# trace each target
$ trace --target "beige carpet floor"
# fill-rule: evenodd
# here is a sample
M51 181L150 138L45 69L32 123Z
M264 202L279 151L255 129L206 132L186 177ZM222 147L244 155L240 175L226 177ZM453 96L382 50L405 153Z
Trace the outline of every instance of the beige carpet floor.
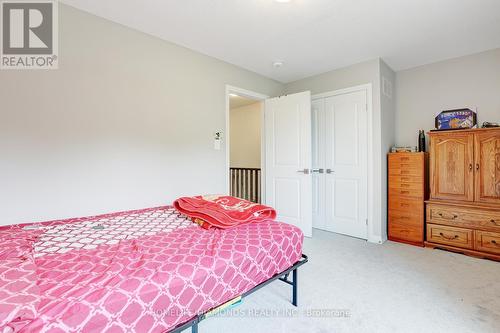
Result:
M214 333L237 332L241 333L294 332L452 332L500 332L500 263L478 259L439 250L426 249L390 242L381 245L371 244L361 240L315 230L313 237L305 240L304 252L311 260L299 270L299 307L295 308L290 304L291 288L278 280L246 298L242 304L228 312L201 322L199 327L200 333Z

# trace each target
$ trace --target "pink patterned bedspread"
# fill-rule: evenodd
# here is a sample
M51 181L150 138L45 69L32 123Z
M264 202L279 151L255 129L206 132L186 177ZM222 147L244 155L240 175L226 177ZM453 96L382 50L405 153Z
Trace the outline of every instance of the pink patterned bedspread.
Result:
M33 258L34 264L26 264L26 258L13 270L12 263L0 260L0 330L26 332L165 332L195 316L238 296L297 262L302 254L303 233L294 226L274 221L266 221L244 225L225 230L216 229L206 230L191 222L170 207L161 207L129 212L19 226L1 227L0 232L9 233L25 232L40 235L34 245ZM15 319L5 317L5 309L15 309L22 315ZM19 290L30 293L20 298ZM36 286L28 284L35 279Z

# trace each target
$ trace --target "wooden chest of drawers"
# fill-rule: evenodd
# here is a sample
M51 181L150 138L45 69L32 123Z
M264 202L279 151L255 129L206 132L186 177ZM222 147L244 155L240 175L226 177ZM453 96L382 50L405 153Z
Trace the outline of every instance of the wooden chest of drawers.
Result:
M420 246L424 246L424 203L427 193L427 171L426 167L427 163L427 154L423 153L392 153L388 155L388 236L389 240L407 243Z
M429 201L427 204L427 241L426 245L434 247L439 247L480 257L488 258L497 260L500 259L500 211L491 207L457 203Z
M426 214L427 222L427 231L426 246L440 248L479 257L500 260L500 128L482 128L478 129L433 132L429 133L430 141L430 178L431 200L427 202Z

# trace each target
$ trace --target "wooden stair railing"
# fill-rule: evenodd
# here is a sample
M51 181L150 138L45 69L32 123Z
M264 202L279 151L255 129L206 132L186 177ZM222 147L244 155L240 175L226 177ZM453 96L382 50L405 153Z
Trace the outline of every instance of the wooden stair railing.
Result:
M234 168L230 167L230 194L233 196L257 203L261 203L261 168Z

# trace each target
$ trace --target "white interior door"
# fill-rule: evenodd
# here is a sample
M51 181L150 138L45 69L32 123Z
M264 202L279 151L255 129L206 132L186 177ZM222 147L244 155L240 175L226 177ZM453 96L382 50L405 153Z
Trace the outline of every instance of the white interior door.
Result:
M367 155L368 151L367 146L367 94L366 89L325 98L324 103L326 128L325 135L325 192L326 198L325 211L325 229L335 232L360 238L367 239L367 193L368 179Z
M265 101L265 130L266 152L266 203L277 210L279 220L300 227L305 236L312 237L312 185L311 162L311 96L309 91L270 99Z
M313 227L321 229L325 229L325 175L325 168L326 164L325 157L325 133L326 129L325 116L325 101L323 98L312 101L311 110L312 108L312 166L313 170L312 181L312 219Z

